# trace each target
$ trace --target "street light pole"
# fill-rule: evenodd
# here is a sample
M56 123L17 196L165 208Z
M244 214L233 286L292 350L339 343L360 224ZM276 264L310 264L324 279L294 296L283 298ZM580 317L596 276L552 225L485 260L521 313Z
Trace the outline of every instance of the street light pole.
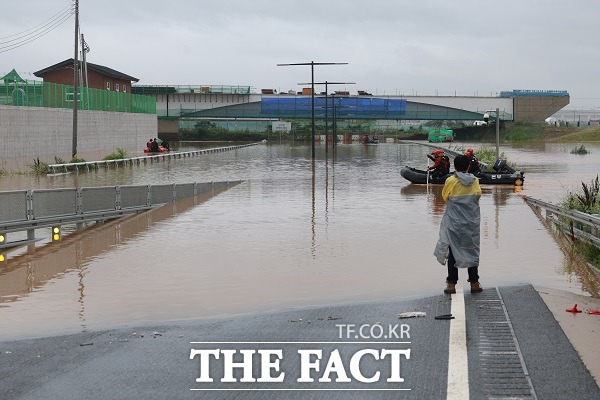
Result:
M490 115L486 114L492 112L496 114L496 159L499 159L500 154L499 149L499 139L500 125L499 108L494 109L496 110L487 110L485 115L484 113L484 120L487 124L489 120L489 116Z
M328 156L328 83L329 82L325 81L325 149L326 159Z
M314 61L311 61L311 153L312 159L315 159L315 111L314 88Z
M330 82L326 81L322 82L314 82L314 81L310 83L314 94L314 85L325 85L325 148L326 158L328 155L328 98L328 85L354 85L354 82ZM298 83L298 85L308 85L308 83ZM313 113L314 111L314 102L313 104ZM335 142L335 135L333 139ZM314 116L313 119L314 121Z
M315 159L315 132L314 101L314 65L346 65L349 63L322 62L322 63L312 61L309 63L303 63L281 64L277 64L277 66L288 66L311 65L311 102L312 106L311 115L311 153L312 159Z
M499 108L496 108L496 159L499 159L499 135L500 127Z

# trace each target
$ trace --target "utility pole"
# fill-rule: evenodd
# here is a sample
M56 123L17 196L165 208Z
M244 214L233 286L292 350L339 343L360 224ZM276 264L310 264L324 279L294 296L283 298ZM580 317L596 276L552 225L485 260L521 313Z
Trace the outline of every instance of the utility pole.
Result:
M79 37L78 33L79 23L79 0L75 0L75 25L74 32L75 30L74 53L74 74L73 97L73 127L72 150L72 158L77 158L77 117L78 95L78 67L79 69L78 60L78 49Z
M84 34L82 32L81 37L81 47L82 65L81 72L82 76L80 80L83 88L87 88L88 86L88 77L87 68L86 55L89 51L90 53L90 48L88 44L86 43L84 38Z

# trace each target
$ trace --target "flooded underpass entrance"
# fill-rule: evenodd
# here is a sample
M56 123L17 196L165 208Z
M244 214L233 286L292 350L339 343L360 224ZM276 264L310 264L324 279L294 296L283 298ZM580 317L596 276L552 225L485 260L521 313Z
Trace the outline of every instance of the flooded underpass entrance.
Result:
M237 180L245 182L210 197L189 199L132 217L96 226L67 236L60 242L38 246L34 253L9 253L0 266L0 339L31 337L169 321L251 313L290 308L378 300L408 299L438 294L444 288L445 270L432 255L444 209L440 186L412 185L398 174L402 165L424 167L428 147L388 143L376 145L338 145L334 160L324 161L324 149L318 148L316 162L310 160L310 146L288 144L256 146L235 151L142 166L50 177L10 176L0 179L0 190ZM481 201L481 280L483 287L529 283L600 297L600 278L590 267L551 234L518 194L523 194L556 203L571 189L596 176L599 146L591 146L592 156L570 155L568 145L541 144L524 147L502 147L508 158L525 172L525 185L518 193L513 186L484 186Z

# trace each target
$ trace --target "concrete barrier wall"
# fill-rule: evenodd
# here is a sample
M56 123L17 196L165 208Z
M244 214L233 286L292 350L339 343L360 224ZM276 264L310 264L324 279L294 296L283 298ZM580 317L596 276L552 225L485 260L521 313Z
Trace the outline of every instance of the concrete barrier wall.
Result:
M27 170L34 158L53 163L55 155L68 161L71 159L72 139L72 110L31 107L0 106L0 168L8 171ZM157 116L150 114L136 114L98 111L80 111L78 113L78 156L90 161L97 160L114 151L117 147L126 149L132 155L142 152L149 138L157 137Z
M570 96L517 96L514 98L515 106L515 113L514 122L544 122L545 119L553 115L558 111L569 104L570 100Z

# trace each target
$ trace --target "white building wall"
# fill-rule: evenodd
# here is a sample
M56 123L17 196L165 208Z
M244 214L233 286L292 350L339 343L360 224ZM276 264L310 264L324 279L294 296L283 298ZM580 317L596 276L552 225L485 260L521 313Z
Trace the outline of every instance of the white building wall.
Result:
M71 160L72 138L72 110L32 107L0 106L0 167L8 171L27 170L35 157L46 162L54 162L54 155L67 160ZM157 137L157 116L152 114L140 114L78 110L78 156L90 161L101 159L118 147L126 149L131 155L141 153L149 138Z

